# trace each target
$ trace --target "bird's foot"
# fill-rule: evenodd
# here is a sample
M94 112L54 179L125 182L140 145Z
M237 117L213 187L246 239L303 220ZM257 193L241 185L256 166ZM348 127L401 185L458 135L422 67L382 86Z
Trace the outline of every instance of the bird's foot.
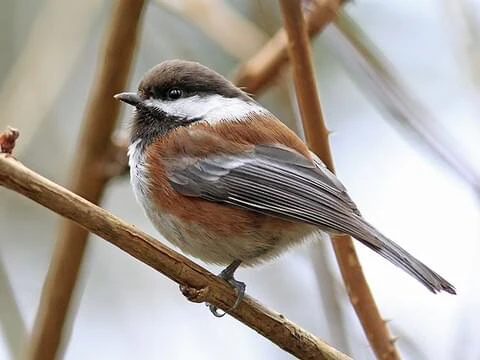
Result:
M225 312L220 312L217 307L211 304L207 304L207 305L214 316L219 317L223 317L227 313L232 311L236 309L244 298L246 286L245 283L239 281L234 278L234 272L239 266L241 262L240 260L235 260L226 268L221 272L218 276L223 279L229 283L234 287L237 298L233 306Z

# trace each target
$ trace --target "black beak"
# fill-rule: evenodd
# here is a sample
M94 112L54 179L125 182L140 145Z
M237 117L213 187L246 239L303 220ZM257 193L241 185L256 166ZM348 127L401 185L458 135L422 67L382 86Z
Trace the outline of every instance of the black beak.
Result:
M135 93L131 92L125 92L114 95L115 99L119 100L135 107L142 103L142 99Z

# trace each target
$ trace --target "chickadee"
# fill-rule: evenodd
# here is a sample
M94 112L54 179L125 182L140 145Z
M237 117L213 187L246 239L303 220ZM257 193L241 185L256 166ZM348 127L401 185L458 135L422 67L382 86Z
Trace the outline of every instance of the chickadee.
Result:
M342 184L308 148L302 140L271 113L221 75L199 63L177 60L170 60L157 65L145 74L136 93L128 92L117 94L115 98L135 107L128 153L132 186L137 199L154 225L165 238L183 251L207 262L227 266L219 276L233 285L238 295L235 307L240 303L245 291L245 284L234 279L234 272L241 264L251 266L275 257L290 247L319 231L348 234L408 273L434 293L441 291L455 294L454 286L379 232L363 218ZM212 312L217 315L216 309L211 307Z

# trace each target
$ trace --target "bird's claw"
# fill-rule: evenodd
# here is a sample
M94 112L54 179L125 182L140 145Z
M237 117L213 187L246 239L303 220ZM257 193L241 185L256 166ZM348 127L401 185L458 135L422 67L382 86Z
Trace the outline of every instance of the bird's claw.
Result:
M234 279L233 275L236 269L237 269L241 262L240 260L235 260L225 269L221 272L218 276L229 283L233 286L237 295L237 299L232 307L223 313L219 311L217 307L211 304L207 304L210 310L215 317L222 317L226 314L236 309L244 298L246 286L245 283L238 281Z
M233 278L229 279L225 279L234 287L237 297L236 300L234 304L231 308L224 312L220 312L218 308L215 306L211 304L207 304L207 305L214 316L219 318L225 316L225 314L235 310L240 304L244 297L245 293L246 287L245 283L238 281Z

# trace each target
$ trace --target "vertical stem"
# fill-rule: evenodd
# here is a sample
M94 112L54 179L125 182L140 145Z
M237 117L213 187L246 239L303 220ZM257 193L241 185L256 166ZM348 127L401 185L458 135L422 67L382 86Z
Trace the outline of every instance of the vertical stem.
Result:
M14 291L10 282L6 268L0 258L0 333L3 333L4 341L10 353L12 359L20 359L22 354L23 348L26 340L27 334L26 326L19 307L15 297Z
M108 178L104 171L103 165L111 144L111 136L119 114L120 104L113 99L114 94L124 89L127 83L135 48L141 12L145 1L133 0L119 0L114 2L113 12L105 37L93 88L85 113L83 126L74 161L70 178L70 189L95 204L101 200ZM48 273L45 281L28 352L27 359L48 360L55 358L62 340L62 333L87 243L88 231L68 220L62 220L61 227Z
M297 94L297 99L302 117L307 141L312 150L319 155L329 169L334 172L334 167L328 139L328 133L321 109L313 67L310 45L300 1L286 0L280 0L281 9L289 44L288 50L293 67L295 87ZM354 248L352 238L346 235L334 236L332 241L337 260L352 304L362 325L366 335L378 359L399 359L399 355L394 346L387 328L381 316L370 291Z

